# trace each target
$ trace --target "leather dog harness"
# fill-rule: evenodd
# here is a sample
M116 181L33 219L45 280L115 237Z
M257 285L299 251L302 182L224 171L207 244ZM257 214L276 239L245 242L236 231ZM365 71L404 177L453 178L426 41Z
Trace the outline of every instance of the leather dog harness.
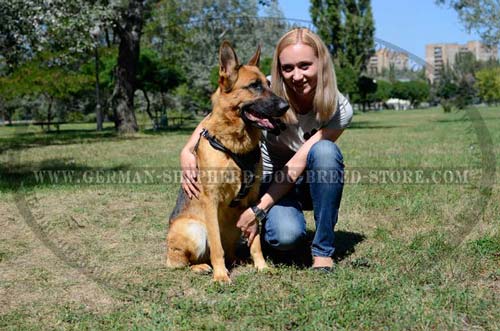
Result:
M238 206L239 202L247 195L255 182L257 169L261 156L260 146L258 146L248 153L242 154L238 154L233 152L226 147L215 137L209 133L207 129L204 128L201 133L200 137L205 137L213 148L226 154L233 159L233 161L237 164L241 171L242 179L242 184L236 197L231 202L229 206L234 207ZM197 150L198 143L195 148Z

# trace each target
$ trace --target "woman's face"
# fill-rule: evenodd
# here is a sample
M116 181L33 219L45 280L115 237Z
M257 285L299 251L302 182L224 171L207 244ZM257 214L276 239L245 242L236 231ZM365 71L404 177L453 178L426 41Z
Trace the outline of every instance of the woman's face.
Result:
M290 45L284 48L280 53L279 58L281 66L280 71L288 88L295 92L297 97L305 97L314 93L317 84L318 66L318 59L314 52L313 48L307 45L298 43L299 44Z

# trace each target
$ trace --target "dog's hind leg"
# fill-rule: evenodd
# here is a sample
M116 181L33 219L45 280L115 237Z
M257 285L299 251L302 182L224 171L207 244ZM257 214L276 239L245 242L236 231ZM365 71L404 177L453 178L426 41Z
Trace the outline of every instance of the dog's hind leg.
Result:
M172 221L167 237L167 267L174 268L179 268L187 266L191 264L198 264L203 261L208 249L207 242L207 231L205 226L201 223L199 221L183 218Z

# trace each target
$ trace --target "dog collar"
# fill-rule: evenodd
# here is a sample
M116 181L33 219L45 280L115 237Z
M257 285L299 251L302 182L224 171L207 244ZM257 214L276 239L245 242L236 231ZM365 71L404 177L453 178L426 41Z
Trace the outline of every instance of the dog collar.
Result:
M204 128L200 135L207 139L210 144L213 148L222 152L231 157L241 170L242 180L242 184L236 197L231 202L229 206L234 207L238 206L239 202L248 194L255 181L257 168L261 157L260 147L258 146L251 151L245 154L238 154L233 152L226 147L215 137L208 132L208 130Z

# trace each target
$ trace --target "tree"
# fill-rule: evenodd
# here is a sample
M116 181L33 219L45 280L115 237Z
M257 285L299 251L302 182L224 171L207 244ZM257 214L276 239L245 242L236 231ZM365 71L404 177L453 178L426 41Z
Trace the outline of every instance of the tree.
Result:
M38 53L46 51L52 52L65 51L59 53L59 61L67 62L74 57L78 58L93 49L93 41L90 33L90 28L96 25L102 25L111 17L116 8L109 4L107 0L100 1L96 0L11 0L9 1L0 1L0 46L3 58L10 70L14 70L16 66L36 57Z
M328 47L330 52L335 59L339 54L344 51L344 25L342 21L343 1L341 0L311 0L310 12L313 23L316 26L318 35L319 35Z
M159 2L152 14L152 18L145 27L145 34L144 43L146 47L156 50L162 58L169 58L169 62L179 67L185 75L187 86L177 89L174 93L181 93L172 97L180 99L180 106L188 111L204 112L210 110L210 96L214 90L212 79L218 72L218 61L217 57L219 46L224 39L229 40L238 51L238 55L242 61L248 60L259 43L262 47L262 65L266 57L271 57L278 39L289 27L284 20L279 19L284 17L276 1L266 1L263 14L276 19L255 19L259 14L259 7L264 2L255 0L164 0ZM188 96L183 92L189 91Z
M475 86L478 90L478 94L485 102L490 103L495 103L500 101L500 66L497 66L493 68L487 68L479 70L476 74L476 79Z
M146 107L146 112L150 118L153 124L153 128L156 129L159 127L159 120L156 106L155 109L155 116L151 112L151 103L149 95L149 92L162 94L162 101L163 99L163 94L176 87L185 81L184 74L177 66L173 66L168 59L161 59L158 53L150 49L142 49L139 61L139 67L137 77L137 89L142 91L147 104Z
M407 85L408 99L411 103L412 107L418 107L419 104L429 99L430 93L430 85L425 81L412 80L414 81L405 82L404 84Z
M449 65L444 67L441 73L441 77L437 83L436 90L436 94L442 107L443 107L443 111L447 113L450 112L455 104L455 101L458 95L459 90L458 81L456 74Z
M476 80L475 76L476 72L479 67L479 63L471 52L461 52L455 55L455 63L453 67L457 78L458 91L458 95L455 102L456 106L460 109L464 108L468 105L472 104L477 95L477 92L474 85Z
M318 30L318 34L327 45L333 57L338 63L340 67L350 66L359 73L365 69L368 60L374 51L374 35L375 31L373 17L370 0L312 0L310 10L311 16L314 24Z
M376 92L377 88L377 84L375 80L372 78L363 75L359 77L358 81L358 85L360 97L360 101L362 104L362 108L364 112L366 108L366 107L370 100L369 96Z
M497 45L500 41L500 2L497 0L436 0L436 3L442 5L448 3L450 7L454 8L468 31L472 31L473 30L479 33L484 42L490 45Z
M134 132L138 130L133 107L133 94L136 83L136 72L138 65L142 27L146 18L146 10L152 1L140 0L118 1L96 0L14 0L7 4L2 3L1 9L7 8L5 16L3 9L1 22L9 23L0 27L2 34L8 37L0 39L3 48L7 46L8 54L4 57L9 60L9 65L14 66L35 56L42 51L62 51L59 62L69 62L75 58L80 58L84 54L91 54L95 46L90 30L98 26L105 31L106 40L109 40L110 29L114 39L119 37L120 43L116 73L115 87L112 98L112 103L115 114L115 124L118 132Z
M61 67L47 66L47 58L40 58L18 67L9 75L4 77L0 77L0 96L5 100L10 100L26 96L39 96L43 97L47 106L46 110L42 111L40 115L45 117L47 123L50 130L50 124L55 117L53 107L58 101L62 101L70 99L72 95L91 89L93 78L92 76L68 70ZM65 116L60 112L59 117Z
M138 132L138 127L134 109L134 96L137 86L137 82L136 78L139 61L140 49L140 40L142 33L142 29L144 22L145 0L130 0L128 7L121 15L121 19L115 27L115 31L120 37L118 61L115 71L116 80L111 102L114 112L115 127L117 128L118 132L124 134Z
M335 63L339 89L348 95L352 103L361 102L365 108L366 98L370 92L365 90L364 80L360 80L361 74L366 69L367 61L374 52L374 34L375 30L370 0L312 0L310 8L311 17L319 35L328 47Z
M377 87L376 92L375 92L373 97L373 101L378 102L383 102L387 101L390 97L392 92L392 85L390 82L383 80L379 79L378 81L377 79Z
M355 103L359 101L359 96L358 85L357 85L359 74L352 66L348 65L341 67L336 64L335 68L338 90L347 95L351 102Z

